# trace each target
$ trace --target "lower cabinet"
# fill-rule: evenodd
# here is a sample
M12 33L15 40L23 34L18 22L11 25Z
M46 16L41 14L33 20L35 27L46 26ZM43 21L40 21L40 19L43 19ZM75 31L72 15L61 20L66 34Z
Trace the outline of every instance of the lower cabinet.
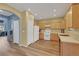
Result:
M59 41L59 39L58 34L54 33L51 33L51 37L50 40L55 41Z
M51 33L50 36L50 40L53 41L59 42L59 39L58 34L54 33ZM44 32L40 32L39 35L39 39L41 40L45 40L44 37Z
M44 40L44 32L39 32L39 40Z
M62 56L79 56L79 44L73 43L61 42L61 47L60 45L61 49L60 47L61 55Z

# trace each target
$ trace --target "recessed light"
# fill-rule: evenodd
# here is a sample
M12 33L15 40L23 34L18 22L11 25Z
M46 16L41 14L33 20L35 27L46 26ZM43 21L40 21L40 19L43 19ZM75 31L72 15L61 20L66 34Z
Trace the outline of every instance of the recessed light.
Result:
M53 16L56 16L56 14L53 14Z
M28 7L28 11L31 11L30 7L29 9Z
M0 10L0 12L3 12L3 10Z
M53 12L56 12L58 10L54 9L53 8Z
M38 17L41 19L42 19L42 17Z
M36 16L39 14L35 13L35 17Z

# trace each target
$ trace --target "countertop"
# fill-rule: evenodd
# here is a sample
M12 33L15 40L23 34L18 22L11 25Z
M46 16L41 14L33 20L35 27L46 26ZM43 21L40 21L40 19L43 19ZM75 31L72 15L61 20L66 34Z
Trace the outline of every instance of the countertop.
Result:
M77 39L75 38L66 33L59 33L58 35L60 39L61 42L73 43L75 43L79 44L79 39ZM62 35L68 35L70 36L60 36Z

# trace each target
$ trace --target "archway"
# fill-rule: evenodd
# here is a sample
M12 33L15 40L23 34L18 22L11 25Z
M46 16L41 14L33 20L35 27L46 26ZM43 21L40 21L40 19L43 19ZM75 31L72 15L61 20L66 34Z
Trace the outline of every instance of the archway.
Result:
M10 6L6 4L0 4L0 10L3 10L8 12L13 13L13 14L9 16L11 20L11 17L18 19L19 19L19 36L21 31L20 30L20 24L21 16L21 12ZM20 40L20 35L19 38ZM9 33L8 35L10 35ZM10 24L9 23L9 25L10 25ZM8 29L8 31L9 31L9 30Z

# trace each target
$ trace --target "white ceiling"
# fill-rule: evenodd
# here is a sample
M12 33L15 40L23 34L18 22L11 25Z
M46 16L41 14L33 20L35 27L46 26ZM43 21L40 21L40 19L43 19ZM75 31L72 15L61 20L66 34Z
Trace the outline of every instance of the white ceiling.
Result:
M10 11L0 10L0 15L9 16L10 16L14 13L8 12Z
M21 11L28 10L32 12L32 14L36 17L34 18L38 20L41 19L52 18L63 17L69 8L71 4L65 3L8 3L8 5L12 5L11 6L16 8L17 9Z

